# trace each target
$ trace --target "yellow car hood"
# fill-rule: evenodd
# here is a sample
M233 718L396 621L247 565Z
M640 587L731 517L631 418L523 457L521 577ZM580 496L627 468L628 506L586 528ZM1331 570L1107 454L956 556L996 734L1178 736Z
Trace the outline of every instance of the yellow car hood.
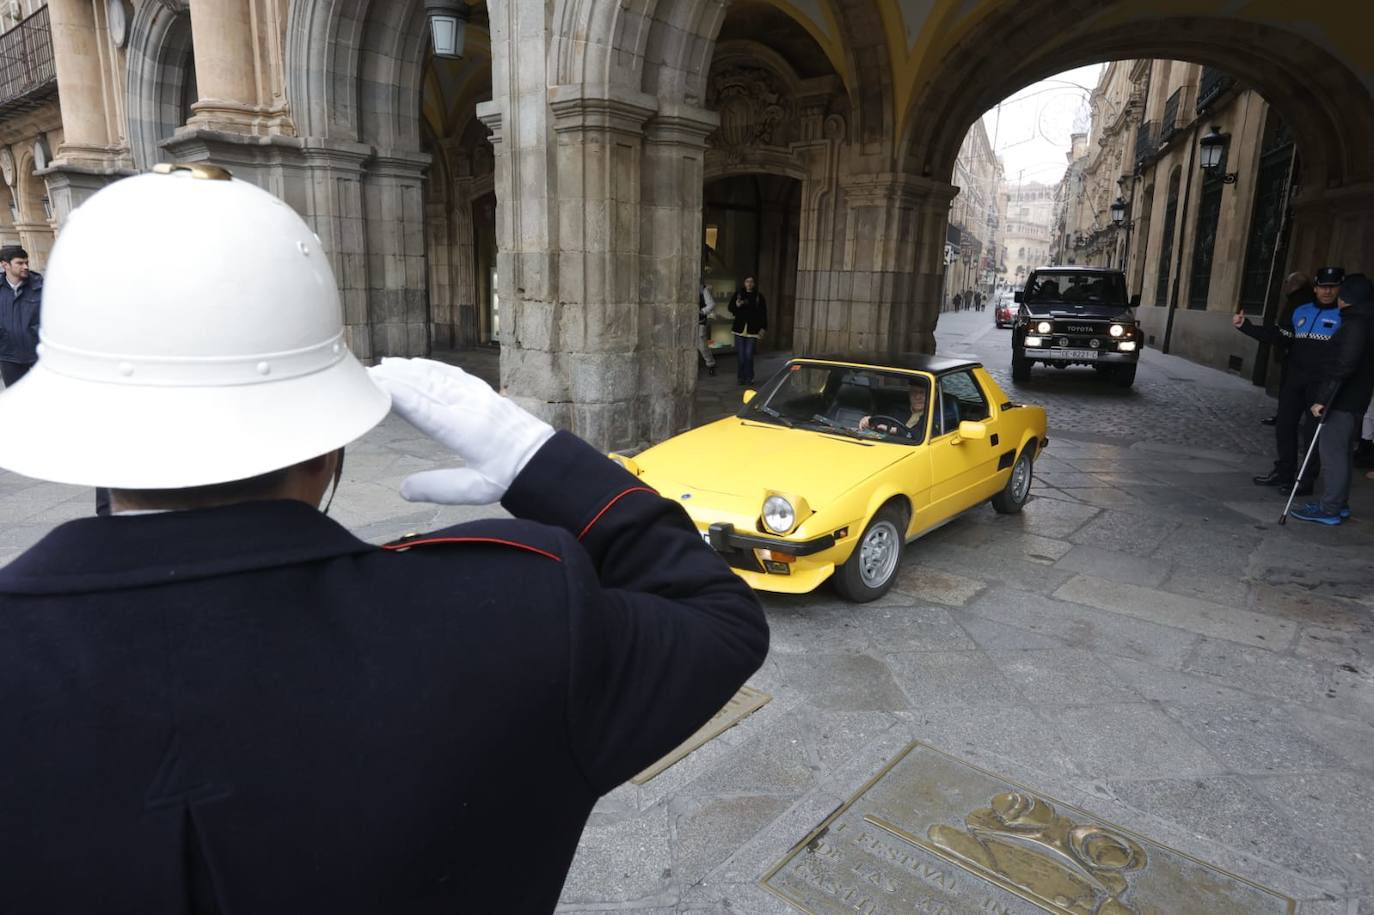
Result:
M803 429L747 421L732 417L683 433L645 451L634 457L644 479L666 497L676 499L686 492L738 498L748 503L739 507L756 513L766 490L784 492L805 498L813 510L818 510L865 479L911 453L910 446L860 440ZM734 499L707 498L715 504Z

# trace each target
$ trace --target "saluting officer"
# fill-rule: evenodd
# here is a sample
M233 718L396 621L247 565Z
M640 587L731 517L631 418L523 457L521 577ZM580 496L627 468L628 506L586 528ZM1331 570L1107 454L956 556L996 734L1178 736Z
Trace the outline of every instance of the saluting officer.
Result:
M1312 300L1284 313L1277 324L1268 327L1252 325L1241 313L1233 317L1233 325L1247 336L1287 348L1275 419L1276 461L1271 472L1253 478L1255 485L1279 486L1285 495L1296 485L1299 495L1310 495L1318 469L1313 461L1304 480L1298 480L1300 443L1308 437L1311 424L1307 408L1317 400L1317 388L1326 376L1332 353L1331 340L1342 323L1336 298L1345 274L1341 267L1321 267L1315 274Z
M200 166L129 178L102 190L71 215L52 253L38 364L21 385L0 395L0 466L41 480L112 487L115 514L64 523L0 572L0 911L62 913L545 913L553 909L583 826L596 799L670 750L719 709L765 657L768 629L753 593L707 548L684 512L577 438L552 428L458 369L422 360L387 360L370 375L346 349L335 281L315 234L285 203L216 169ZM406 499L451 503L501 502L516 519L475 522L379 548L356 538L318 509L327 488L338 485L344 446L373 428L391 409L453 450L465 466L418 473L402 486ZM157 258L162 266L134 283L108 285L132 251ZM271 281L244 285L244 262Z

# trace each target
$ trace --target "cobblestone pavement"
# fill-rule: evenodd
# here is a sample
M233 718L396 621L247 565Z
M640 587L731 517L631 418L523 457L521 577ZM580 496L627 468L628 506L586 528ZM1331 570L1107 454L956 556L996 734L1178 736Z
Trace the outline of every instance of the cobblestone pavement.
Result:
M873 605L847 606L826 589L804 597L764 597L772 629L772 654L750 683L774 697L761 710L643 786L624 785L602 800L587 829L563 894L562 911L777 913L792 911L757 884L766 870L914 739L1297 899L1299 915L1355 915L1374 906L1374 700L1374 484L1360 478L1353 522L1338 528L1274 524L1282 503L1248 481L1269 463L1267 429L1257 424L1273 403L1245 381L1147 351L1136 390L1123 393L1080 371L1035 370L1031 384L1007 383L1007 341L986 312L942 316L941 352L979 355L1016 398L1049 408L1052 445L1037 467L1033 501L1016 517L977 509L910 546L895 590ZM500 510L415 507L395 495L403 475L445 461L442 450L390 418L351 450L334 516L374 542ZM0 563L58 523L91 510L91 492L0 474ZM728 358L716 378L703 378L696 411L703 420L733 410L739 395ZM494 352L447 354L494 378Z

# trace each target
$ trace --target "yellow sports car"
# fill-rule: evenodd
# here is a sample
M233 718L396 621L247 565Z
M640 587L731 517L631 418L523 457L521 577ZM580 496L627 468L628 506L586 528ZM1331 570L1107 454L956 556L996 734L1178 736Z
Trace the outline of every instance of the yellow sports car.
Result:
M1017 513L1028 499L1035 457L1047 446L1045 410L1011 402L980 364L955 358L914 355L876 363L871 357L807 357L794 359L758 390L744 392L744 405L736 415L681 434L630 458L617 456L625 466L666 497L679 500L707 540L754 589L798 593L811 591L831 576L840 595L860 603L884 595L895 579L905 543L988 500L998 512Z

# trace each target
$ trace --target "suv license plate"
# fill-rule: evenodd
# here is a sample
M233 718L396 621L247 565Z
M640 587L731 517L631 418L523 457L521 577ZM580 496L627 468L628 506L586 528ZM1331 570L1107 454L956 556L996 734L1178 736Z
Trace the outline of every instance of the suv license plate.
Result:
M1067 359L1094 361L1098 358L1098 352L1090 349L1054 349L1050 351L1054 356Z

